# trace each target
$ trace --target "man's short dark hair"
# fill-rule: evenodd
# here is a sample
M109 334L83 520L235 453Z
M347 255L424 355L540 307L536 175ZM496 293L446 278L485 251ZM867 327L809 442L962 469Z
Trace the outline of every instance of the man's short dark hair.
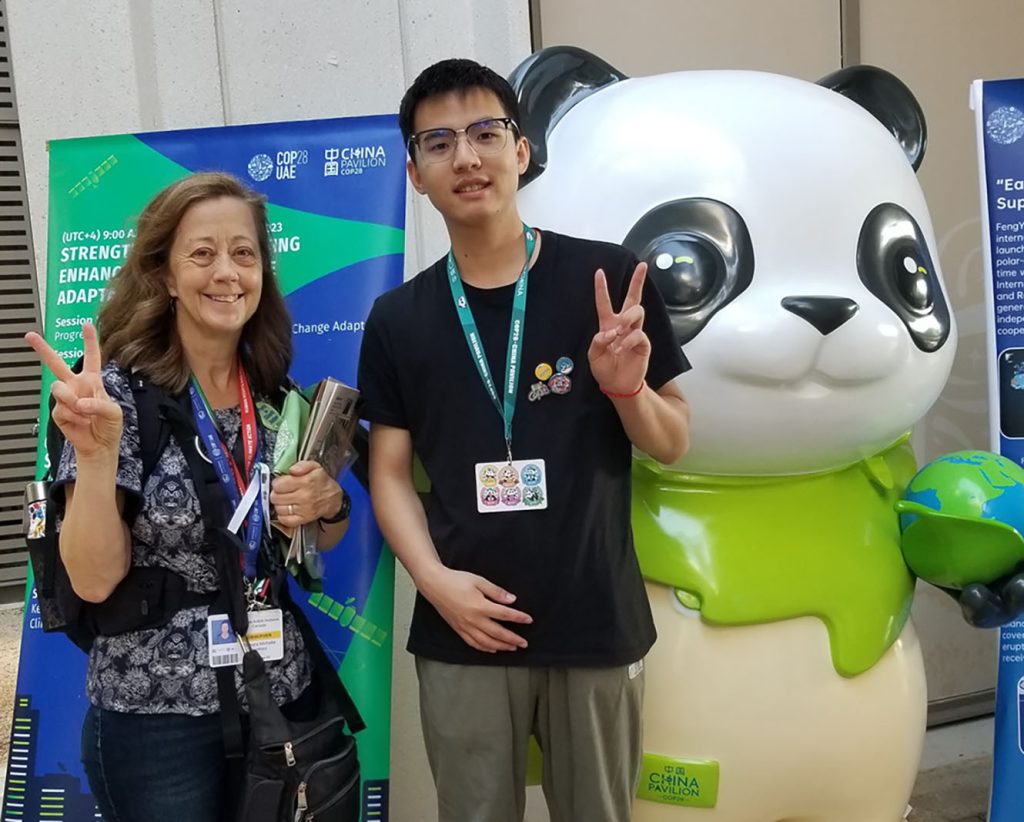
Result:
M491 69L469 59L455 58L438 62L422 71L403 96L399 112L399 125L411 157L414 147L408 142L414 131L414 119L417 107L425 100L450 93L464 95L474 89L481 89L493 93L498 99L506 116L510 117L518 124L521 119L517 97L508 81Z

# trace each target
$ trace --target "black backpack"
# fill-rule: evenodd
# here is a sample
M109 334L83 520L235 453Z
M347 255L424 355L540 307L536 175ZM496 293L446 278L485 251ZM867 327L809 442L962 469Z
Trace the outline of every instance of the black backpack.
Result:
M65 633L80 649L88 653L97 635L112 636L130 631L164 626L179 609L214 605L219 595L189 592L183 577L165 568L133 566L108 599L98 604L85 602L74 592L60 556L56 525L59 503L49 496L43 537L26 539L34 576L42 630ZM173 397L138 371L130 374L130 385L138 418L142 468L141 485L143 489L173 434L188 459L195 436L186 395ZM207 532L217 531L224 499L216 478L203 462L189 460ZM53 483L66 439L51 417L55 402L51 396L45 443L49 464L43 482ZM367 463L368 439L362 427L357 432L355 447L360 457L353 466L353 473L363 486L368 488ZM217 551L218 574L234 588L237 564L229 560L230 551ZM125 519L130 525L137 513L136 498L126 500ZM84 360L80 357L71 368L79 373ZM216 543L230 538L214 534ZM245 617L238 613L236 622L243 622ZM296 387L289 382L282 391Z
M216 595L190 593L182 576L167 569L132 566L128 574L106 601L99 604L87 603L75 594L60 556L56 525L59 504L52 496L48 498L44 530L42 537L26 539L34 576L40 620L44 631L64 633L79 647L88 653L97 634L114 635L128 631L163 626L179 609L212 604ZM143 486L155 467L171 436L172 429L161 406L170 400L166 392L136 372L130 379L132 393L138 413ZM51 418L55 400L50 397L50 415L45 440L49 466L43 479L48 484L54 481L65 441L63 434ZM128 509L124 514L130 524L137 511ZM83 362L80 358L71 368L79 372ZM133 498L127 505L135 505Z

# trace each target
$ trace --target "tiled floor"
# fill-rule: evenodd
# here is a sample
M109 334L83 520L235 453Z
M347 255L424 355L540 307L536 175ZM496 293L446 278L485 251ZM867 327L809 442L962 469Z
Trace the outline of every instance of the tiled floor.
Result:
M21 604L0 606L0 784L5 774L10 738L10 726L13 715L13 699L15 690L22 624L23 608Z
M986 756L945 766L931 771L922 772L919 776L908 822L984 822L986 818L992 763L991 757Z
M987 810L992 766L993 720L988 717L930 730L927 735L921 770L912 801L913 811L909 818L910 822L985 822Z

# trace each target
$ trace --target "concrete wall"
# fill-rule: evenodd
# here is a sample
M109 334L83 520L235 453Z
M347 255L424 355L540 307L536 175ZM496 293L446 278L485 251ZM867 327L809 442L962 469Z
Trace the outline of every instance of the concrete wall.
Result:
M627 0L534 0L534 32L541 37L537 47L571 43L588 49L628 75L636 76L691 69L748 69L785 74L813 81L840 67L840 0L785 0L781 2L760 2L756 0Z
M8 0L8 15L40 285L45 290L47 218L47 140L80 136L395 112L402 93L419 71L435 60L453 56L470 56L506 74L530 52L528 0L444 0L335 0L279 0L92 0ZM411 612L412 586L401 569L397 581L392 766L392 819L434 820L433 791L422 746L414 674L405 646ZM408 277L441 255L447 246L443 225L428 205L410 195L406 267Z
M47 181L46 140L130 132L396 112L402 92L422 68L443 57L464 56L483 61L505 75L530 51L528 0L426 2L422 0L343 0L329 3L316 0L246 0L98 0L88 4L75 0L8 0L8 16L40 280L45 281ZM446 246L442 225L430 209L410 199L408 270L413 273L441 254Z

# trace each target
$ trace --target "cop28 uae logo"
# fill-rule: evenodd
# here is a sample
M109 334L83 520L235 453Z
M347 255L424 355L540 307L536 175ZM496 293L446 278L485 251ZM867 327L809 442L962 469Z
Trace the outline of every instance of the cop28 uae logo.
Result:
M261 153L253 156L249 162L247 169L250 176L254 181L262 182L268 179L271 175L273 171L273 161L269 155Z

